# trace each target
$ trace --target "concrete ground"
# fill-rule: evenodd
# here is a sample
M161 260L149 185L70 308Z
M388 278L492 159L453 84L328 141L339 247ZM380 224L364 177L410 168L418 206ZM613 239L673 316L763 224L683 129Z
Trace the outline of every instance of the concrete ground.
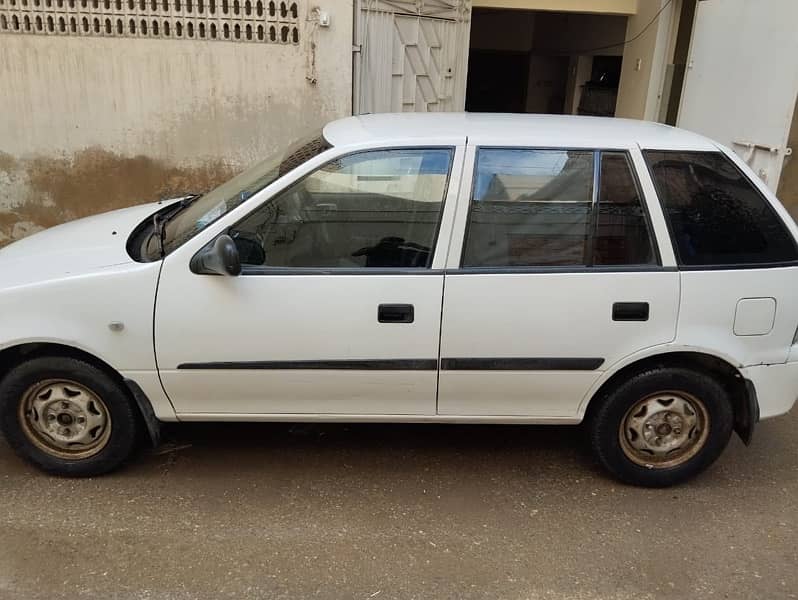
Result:
M736 437L714 468L687 485L665 490L636 489L610 480L586 457L578 428L544 427L401 425L197 425L175 428L168 446L145 454L122 472L90 481L48 478L24 464L0 441L0 598L113 598L172 599L205 598L501 599L796 598L798 594L798 411L790 416L760 424L752 447L746 450Z

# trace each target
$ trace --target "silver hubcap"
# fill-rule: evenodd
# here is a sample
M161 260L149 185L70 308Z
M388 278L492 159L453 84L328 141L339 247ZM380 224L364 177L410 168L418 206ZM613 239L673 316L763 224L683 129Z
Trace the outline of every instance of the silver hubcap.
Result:
M111 419L107 408L99 396L81 384L67 380L47 380L31 386L23 395L19 416L23 431L30 441L49 454L62 458L77 459L90 457L100 452L107 442L111 432Z
M661 392L642 399L633 405L627 412L622 421L619 433L620 442L625 455L635 463L651 468L667 468L676 466L687 461L697 454L704 445L709 434L709 419L707 411L703 403L693 396L684 392Z

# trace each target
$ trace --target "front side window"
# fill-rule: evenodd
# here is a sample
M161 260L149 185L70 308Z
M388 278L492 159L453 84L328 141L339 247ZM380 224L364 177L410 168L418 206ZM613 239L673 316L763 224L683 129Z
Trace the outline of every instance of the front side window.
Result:
M480 149L477 155L474 186L462 262L462 267L576 267L657 264L640 192L626 153L559 149ZM598 180L598 190L593 190Z
M670 230L678 260L680 265L693 266L768 264L790 262L798 259L795 241L768 201L734 164L731 160L720 152L694 152L649 150L644 152Z
M232 228L230 233L239 248L242 264L250 266L288 268L428 268L431 262L452 160L453 149L428 148L369 151L346 156L332 161L275 196Z

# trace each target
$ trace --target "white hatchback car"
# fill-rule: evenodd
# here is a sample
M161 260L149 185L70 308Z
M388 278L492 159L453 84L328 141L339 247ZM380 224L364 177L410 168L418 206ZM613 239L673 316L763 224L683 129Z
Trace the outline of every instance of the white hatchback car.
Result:
M50 473L91 476L114 469L132 453L139 432L158 442L161 421L357 421L575 424L585 420L598 461L623 481L650 486L675 484L703 470L720 455L734 429L748 443L756 421L788 412L798 395L798 228L774 196L736 155L704 137L658 124L614 119L522 115L404 114L345 118L206 194L125 209L58 226L0 250L0 407L4 434L16 452Z

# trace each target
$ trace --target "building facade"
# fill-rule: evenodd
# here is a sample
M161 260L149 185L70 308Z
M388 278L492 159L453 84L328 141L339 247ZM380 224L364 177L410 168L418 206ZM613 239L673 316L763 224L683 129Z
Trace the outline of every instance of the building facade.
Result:
M332 15L315 11L303 0L0 0L0 179L0 243L68 219L188 191L204 191L273 151L295 135L351 112L352 5L339 1Z
M0 0L0 212L0 244L64 220L170 195L207 189L295 138L331 119L354 113L405 111L481 111L589 114L655 120L702 132L736 149L795 212L798 207L798 166L788 157L796 136L795 105L798 92L798 2L772 0L769 12L745 0L318 0Z

